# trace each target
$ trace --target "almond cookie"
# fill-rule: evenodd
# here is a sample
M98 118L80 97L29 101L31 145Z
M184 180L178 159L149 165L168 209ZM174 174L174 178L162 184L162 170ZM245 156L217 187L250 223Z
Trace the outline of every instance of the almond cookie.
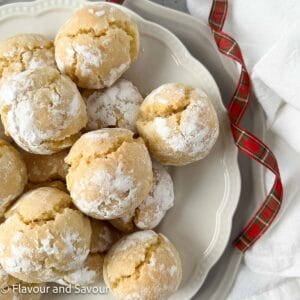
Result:
M90 252L82 267L77 270L70 272L61 279L57 283L64 285L84 286L95 285L99 284L103 278L103 268L104 252L110 249L115 242L120 239L121 235L112 227L107 223L103 221L92 219L90 219L91 223L92 233L91 239Z
M146 197L151 189L152 181L152 163L148 152L143 140L127 129L119 128L108 128L86 133L74 144L65 160L70 166L66 179L68 189L75 205L83 212L88 215L97 219L114 219L136 208Z
M136 126L135 126L140 106L143 100L143 99L137 88L129 81L124 79L120 79L112 86L104 90L85 90L83 93L83 97L86 103L88 118L87 130L94 130L109 127L127 128L132 131L136 132Z
M50 182L54 180L59 180L64 181L68 170L68 165L64 161L64 160L68 153L68 150L66 150L50 155L38 155L29 153L24 151L22 155L27 167L28 179L31 183L35 183Z
M7 207L22 193L27 182L27 172L25 163L22 159L20 154L14 147L4 140L0 140L0 175L1 179L0 184L0 217L2 217Z
M6 131L20 147L29 152L37 154L52 154L60 151L72 145L80 135L80 130L85 127L87 120L86 106L75 84L66 76L59 73L56 69L47 67L25 71L12 76L3 82L0 89L0 111L2 120Z
M103 274L105 282L110 289L113 295L118 299L134 299L153 300L168 299L178 288L180 284L182 276L182 270L181 261L178 252L169 240L163 235L150 231L140 231L127 236L118 241L109 251L104 260L104 268Z
M0 225L0 262L5 271L9 274L25 282L36 283L55 281L71 270L76 270L81 267L88 255L90 246L91 236L91 227L89 219L80 212L72 207L72 200L68 194L55 188L47 187L41 187L23 195L10 211L7 215L7 219Z
M18 34L20 35L13 36L1 42L0 43L0 78L4 79L13 74L19 73L26 70L31 69L47 66L55 67L56 65L54 55L54 46L52 41L45 37L39 34Z
M153 176L153 183L152 188L145 200L132 212L117 219L109 221L111 224L119 230L123 232L128 233L132 232L138 229L152 229L156 227L161 221L165 215L168 210L174 205L174 197L173 182L171 177L167 171L163 166L158 163L154 161L152 164Z
M156 159L163 164L178 166L185 165L201 159L208 155L216 141L219 133L219 124L216 112L211 101L203 91L180 83L169 83L161 86L149 94L141 105L137 125L138 131L145 141L151 154Z
M60 28L55 39L55 56L58 67L61 71L71 77L74 82L81 88L98 89L110 86L128 69L132 62L137 59L139 48L139 34L136 24L124 13L119 9L114 6L106 4L100 4L96 5L87 5L76 11L64 25Z

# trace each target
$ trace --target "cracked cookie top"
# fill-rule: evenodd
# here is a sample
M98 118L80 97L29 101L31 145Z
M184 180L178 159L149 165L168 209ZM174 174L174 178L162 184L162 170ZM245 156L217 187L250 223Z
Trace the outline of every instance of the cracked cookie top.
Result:
M181 261L178 252L168 239L164 235L155 233L154 231L149 230L147 231L140 231L127 236L118 241L109 251L104 260L104 269L103 273L105 282L108 286L113 294L117 299L128 300L134 299L153 300L166 299L178 289L182 276L182 272Z
M70 166L66 179L68 189L76 206L82 211L88 215L97 219L111 219L116 218L129 211L133 210L145 199L151 188L152 182L152 163L148 152L143 140L127 129L117 128L108 128L86 133L74 144L65 160Z
M89 130L95 130L107 127L111 127L126 128L132 131L136 132L136 128L135 124L137 119L139 108L143 100L143 98L137 88L129 81L124 79L120 79L113 85L104 90L85 90L82 94L87 106L88 121L87 128Z
M11 145L7 142L0 139L0 179L1 177L0 186L0 218L2 218L4 214L7 207L22 193L27 182L27 173L26 166L24 162L21 157L20 153Z
M87 5L76 11L64 25L60 29L55 39L55 56L57 64L60 70L70 76L75 83L82 88L97 89L110 86L128 69L132 62L136 60L139 50L139 33L136 25L127 15L117 8L110 5L98 4L97 6Z
M44 68L32 69L13 75L3 82L0 88L0 108L1 118L6 131L20 147L29 152L37 154L51 154L59 151L72 145L79 136L79 131L86 126L87 119L86 106L75 84L67 76L60 74L58 70L50 67L42 67Z
M4 79L13 74L19 73L26 70L31 69L47 66L55 67L56 65L54 55L54 46L52 41L45 37L41 35L37 34L19 34L0 42L0 76L1 80Z
M181 83L169 83L161 86L149 94L141 105L137 125L138 131L145 141L152 155L162 164L179 166L188 164L203 158L209 153L216 141L219 133L219 124L216 112L211 101L203 91Z
M23 195L13 207L7 212L5 222L0 225L0 262L6 272L15 277L21 280L34 283L56 281L69 271L78 269L84 262L89 252L91 236L91 227L89 219L80 212L72 207L72 200L68 194L55 188L47 187L43 187L30 191Z

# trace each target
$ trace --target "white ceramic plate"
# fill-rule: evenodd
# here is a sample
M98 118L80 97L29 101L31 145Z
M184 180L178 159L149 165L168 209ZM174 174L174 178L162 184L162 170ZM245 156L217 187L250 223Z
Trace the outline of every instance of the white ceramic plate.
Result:
M219 117L221 130L219 139L210 155L206 159L185 167L171 169L175 185L176 205L168 214L158 229L166 235L176 246L180 253L183 263L183 282L177 293L170 298L180 300L191 299L202 284L208 272L221 255L227 243L230 234L232 217L238 202L240 191L240 176L237 161L237 151L234 145L225 109L222 102L218 88L214 80L207 70L196 60L191 56L181 42L172 34L164 28L143 19L128 9L120 7L132 17L138 24L141 35L141 52L138 60L125 76L136 84L144 95L163 83L175 81L184 82L194 86L203 88L212 100ZM75 8L79 7L84 2L80 0L40 0L35 2L11 4L0 8L0 37L5 38L19 33L32 32L44 34L50 37L54 36L57 30ZM42 299L98 299L100 295L47 295ZM100 297L104 299L112 299L109 295Z

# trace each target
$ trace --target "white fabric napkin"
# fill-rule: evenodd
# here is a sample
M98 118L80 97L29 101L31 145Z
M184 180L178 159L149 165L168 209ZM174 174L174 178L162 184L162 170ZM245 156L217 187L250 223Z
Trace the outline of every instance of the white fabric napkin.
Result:
M267 125L266 142L273 150L278 160L285 189L283 208L272 227L245 255L244 261L234 286L228 299L233 300L240 299L263 300L268 299L300 300L300 271L300 108L300 0L294 0L235 0L229 2L228 18L224 30L237 40L243 52L246 63L252 79L256 96L266 115ZM187 0L188 7L191 13L207 22L211 3L211 0ZM266 194L273 182L273 177L270 173L266 172L264 180ZM258 207L263 199L255 199Z

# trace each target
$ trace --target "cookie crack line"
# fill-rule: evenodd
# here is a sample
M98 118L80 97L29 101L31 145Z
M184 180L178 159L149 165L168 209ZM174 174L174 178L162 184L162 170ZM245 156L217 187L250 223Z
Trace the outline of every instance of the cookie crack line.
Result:
M94 154L87 156L83 156L85 155L81 153L79 154L77 160L76 158L76 163L69 163L67 162L71 167L72 170L74 170L83 162L87 164L92 163L90 162L96 159L106 159L110 158L110 156L117 152L125 143L135 143L134 139L135 141L136 138L134 133L132 137L133 139L134 140L128 140L130 139L124 140L119 140L114 143L113 144L108 150L103 153L92 153Z
M51 50L52 47L54 50L54 47L52 43L49 44L44 47L37 46L32 48L24 47L23 46L24 50L19 53L18 56L14 56L13 59L10 59L5 56L3 56L0 58L0 62L4 64L4 65L1 70L0 74L2 77L3 71L3 69L8 68L10 64L15 63L20 63L22 64L22 68L23 72L26 68L25 69L26 62L25 64L23 56L26 52L30 52L34 53L38 50Z
M161 112L157 112L153 113L148 116L144 117L146 116L144 114L140 114L141 117L140 122L145 123L152 122L157 118L162 118L167 119L173 116L178 116L180 117L182 112L184 112L190 104L190 103L191 102L179 105L179 107L174 109L170 109L170 111Z
M23 224L31 226L30 225L42 226L48 223L48 222L55 221L58 216L63 214L65 211L69 209L72 210L69 206L63 206L55 209L54 207L54 213L48 212L49 213L40 214L42 215L38 218L34 218L31 220L26 220L22 214L18 211L17 210L12 213L12 216L16 214Z
M96 33L96 32L94 28L90 27L86 29L80 28L79 30L72 34L67 34L64 36L71 38L71 39L75 38L79 35L90 34L94 37L96 38L100 38L106 35L111 28L115 29L119 29L125 32L128 36L133 37L133 33L132 35L129 29L128 31L128 22L125 22L125 24L122 24L122 22L112 21L114 22L108 22L108 27L101 31L102 32ZM58 38L59 40L59 35Z
M112 21L114 22L108 22L108 28L104 29L102 32L96 33L96 31L92 28L91 27L87 29L80 29L76 32L72 34L66 34L66 38L67 37L73 40L76 36L81 35L90 34L95 38L100 38L106 36L110 28L111 29L118 29L123 31L130 39L130 52L131 60L134 55L134 46L135 36L133 32L129 29L130 25L126 20L125 24L122 23L122 22Z
M115 280L112 284L112 288L116 288L123 282L127 279L133 278L133 277L137 280L140 278L141 274L141 269L146 265L150 264L150 261L152 256L156 251L162 243L161 237L159 236L158 236L156 241L145 248L145 256L144 260L141 260L135 267L134 273L133 273L129 275L125 275L121 276Z

